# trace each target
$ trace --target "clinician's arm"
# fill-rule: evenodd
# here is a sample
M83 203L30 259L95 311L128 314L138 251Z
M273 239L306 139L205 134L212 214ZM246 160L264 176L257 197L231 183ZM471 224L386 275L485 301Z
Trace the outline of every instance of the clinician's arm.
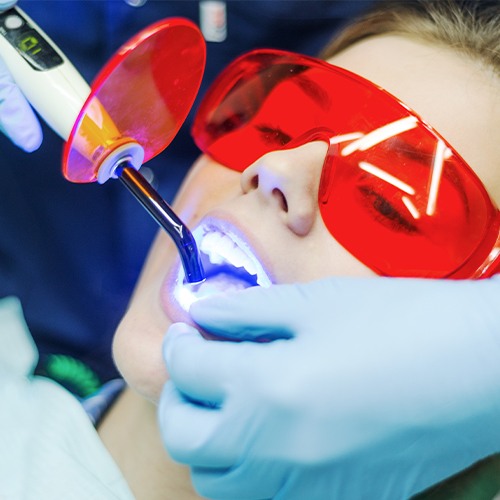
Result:
M174 459L191 466L194 484L202 495L212 498L310 498L406 498L500 449L500 277L479 281L442 281L376 278L333 278L303 285L283 285L216 296L195 303L191 309L192 318L208 332L243 342L206 341L195 329L183 324L172 325L165 339L164 356L171 379L165 387L159 409L159 419L165 444ZM254 343L248 339L282 338L266 343Z
M31 152L39 148L43 138L41 128L38 120L34 112L22 93L13 80L11 74L4 63L0 58L0 131L4 134L16 145L27 152ZM13 6L17 2L8 0L0 1L0 12Z

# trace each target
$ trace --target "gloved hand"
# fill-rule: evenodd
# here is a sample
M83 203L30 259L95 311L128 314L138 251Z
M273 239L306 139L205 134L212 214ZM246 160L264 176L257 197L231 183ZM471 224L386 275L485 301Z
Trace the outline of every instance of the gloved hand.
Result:
M3 61L0 58L0 131L10 138L13 143L28 152L38 149L42 141L42 131L38 120L31 107L20 90L14 82L10 73ZM8 0L0 0L0 11L6 10L16 4L16 1Z
M174 459L191 466L193 482L199 493L210 498L350 499L404 499L500 448L500 277L479 281L441 281L381 278L331 278L303 285L280 285L265 289L255 288L227 295L223 294L201 300L191 306L191 317L208 332L243 342L205 340L195 329L183 324L173 324L165 338L164 357L171 379L164 388L159 408L159 422L166 447ZM269 343L249 342L245 340L282 337Z

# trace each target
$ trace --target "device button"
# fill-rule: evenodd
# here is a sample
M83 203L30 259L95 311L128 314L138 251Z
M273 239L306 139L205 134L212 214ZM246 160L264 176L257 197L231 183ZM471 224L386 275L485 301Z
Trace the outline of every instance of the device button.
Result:
M14 14L12 14L5 18L4 25L7 29L11 30L18 29L23 26L24 22L22 18Z

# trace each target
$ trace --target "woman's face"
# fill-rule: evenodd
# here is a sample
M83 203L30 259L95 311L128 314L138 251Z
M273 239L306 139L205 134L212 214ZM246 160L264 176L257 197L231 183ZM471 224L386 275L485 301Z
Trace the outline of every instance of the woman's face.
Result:
M174 204L174 209L188 226L195 229L200 248L216 262L228 260L233 264L251 272L225 273L224 269L199 288L198 294L245 287L248 281L283 283L305 282L332 275L369 276L374 274L335 241L323 224L317 202L319 181L327 147L326 143L315 141L293 149L272 152L262 157L240 174L222 166L206 156L202 156L192 168ZM498 84L496 77L474 62L443 47L437 47L399 37L381 36L362 41L332 58L330 62L359 74L385 88L405 102L438 130L477 172L494 198L500 200L500 175L494 167L500 152L494 131L500 129ZM128 310L115 335L114 356L118 367L129 384L146 398L156 401L167 376L161 354L161 344L168 326L174 321L190 321L183 304L186 289L177 285L182 279L177 252L167 235L160 231L151 250Z

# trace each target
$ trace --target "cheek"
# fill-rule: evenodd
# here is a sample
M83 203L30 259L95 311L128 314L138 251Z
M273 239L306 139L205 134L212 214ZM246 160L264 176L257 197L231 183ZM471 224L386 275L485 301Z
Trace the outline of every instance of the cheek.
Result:
M374 272L363 264L334 239L324 225L320 215L318 215L314 228L306 238L295 238L291 240L283 239L284 243L275 254L273 269L275 273L276 280L281 283L302 283L316 280L331 276L345 276L366 277L375 276Z
M329 276L347 276L362 277L377 276L374 272L360 261L337 241L327 228L324 223L321 215L318 210L318 214L315 227L315 238L318 258L310 264L314 272L322 277Z
M363 277L376 276L376 274L369 268L362 263L354 256L349 252L332 237L328 233L328 243L325 242L325 249L323 253L323 258L321 263L321 267L324 276L346 276Z
M155 280L141 278L128 310L118 327L113 340L113 354L115 363L126 383L148 400L157 401L167 375L162 356L162 344L165 333L171 323L163 312L159 302L160 280L157 276ZM160 242L165 242L161 238Z

